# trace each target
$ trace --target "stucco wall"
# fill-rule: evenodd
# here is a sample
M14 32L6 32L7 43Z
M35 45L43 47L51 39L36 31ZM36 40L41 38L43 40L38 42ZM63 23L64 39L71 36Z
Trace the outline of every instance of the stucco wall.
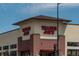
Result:
M10 51L16 51L17 52L17 56L18 54L17 50L19 50L17 48L13 49L10 49L10 45L15 44L16 44L18 48L17 42L18 44L18 37L20 37L20 30L18 29L16 30L14 30L10 32L5 33L0 35L0 47L2 47L2 51L1 49L0 52L5 52L7 50L3 50L3 46L9 46L8 52L10 53ZM3 54L2 53L2 55L3 55Z
M21 33L23 37L23 41L24 40L30 39L30 35L33 34L40 34L41 35L40 38L43 39L53 39L51 38L56 39L57 39L57 31L54 31L56 32L52 35L53 34L46 34L42 33L45 31L42 30L42 26L57 26L57 22L56 21L46 20L41 20L43 19L40 20L36 19L38 20L35 19L31 19L33 20L26 21L19 24L20 28L21 27L20 31L21 29ZM66 27L66 25L61 22L59 24L59 34L62 35L63 35ZM24 37L22 30L23 28L27 28L25 27L31 27L31 29L29 35L25 35Z
M65 41L66 39L65 43L65 47L66 45L65 50L65 55L67 55L67 49L75 49L75 48L79 49L79 47L69 47L67 46L67 42L79 42L79 25L67 25L66 29L64 35L65 33Z
M17 43L17 40L20 35L20 30L18 29L19 30L15 30L11 32L10 32L0 35L0 46L3 45L5 45Z
M29 40L30 39L30 35L33 34L34 28L33 22L32 21L28 21L26 22L21 22L23 23L19 24L21 33L21 35L23 38L23 40ZM31 28L28 35L23 35L23 33L22 29L26 28L27 27L31 27Z
M40 34L40 38L43 39L53 39L51 38L56 39L57 39L57 29L53 35L51 34L44 34L42 28L42 26L57 26L57 23L55 21L45 20L47 21L43 20L38 20L40 21L36 20L33 22L34 27L33 25L34 30L33 33L39 33ZM59 34L62 35L63 35L66 27L66 25L62 23L60 23L59 28Z

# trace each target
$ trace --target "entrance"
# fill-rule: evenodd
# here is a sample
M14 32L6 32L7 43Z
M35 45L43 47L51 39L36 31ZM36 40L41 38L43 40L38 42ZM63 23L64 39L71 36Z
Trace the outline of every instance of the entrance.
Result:
M40 56L53 56L53 51L40 51Z
M22 56L30 56L30 51L21 51L20 54Z

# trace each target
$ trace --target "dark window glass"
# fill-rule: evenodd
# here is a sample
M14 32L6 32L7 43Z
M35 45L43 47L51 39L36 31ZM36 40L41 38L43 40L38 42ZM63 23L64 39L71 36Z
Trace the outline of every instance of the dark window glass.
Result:
M0 57L2 55L1 51L0 53Z
M67 42L67 46L79 46L79 42Z
M27 51L23 51L21 52L21 56L29 56L30 55L30 51L29 50Z
M72 56L77 56L77 50L72 50Z
M16 44L12 44L14 45L10 45L10 49L12 49L16 48Z
M4 51L6 52L3 52L4 57L5 56L9 56L9 52L8 51Z
M68 56L71 56L72 55L72 51L70 50L68 50L67 53Z
M0 51L2 49L0 46Z
M10 56L16 56L17 55L16 51L10 51Z
M5 50L9 49L9 46L3 46L3 50Z
M77 56L79 56L79 50L77 50Z
M67 55L70 56L79 56L79 50L77 49L68 49L67 51Z

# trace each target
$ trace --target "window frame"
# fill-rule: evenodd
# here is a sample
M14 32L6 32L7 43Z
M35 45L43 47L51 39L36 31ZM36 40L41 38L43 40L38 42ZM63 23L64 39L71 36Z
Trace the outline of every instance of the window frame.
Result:
M10 51L10 56L17 56L17 51ZM15 55L11 53L15 52Z
M78 47L79 46L79 42L67 42L67 46L74 46Z
M10 49L16 49L17 47L17 45L15 44L11 44L10 47Z
M3 50L8 50L9 48L9 46L7 45L5 46L3 46ZM6 49L6 47L7 47L7 48Z

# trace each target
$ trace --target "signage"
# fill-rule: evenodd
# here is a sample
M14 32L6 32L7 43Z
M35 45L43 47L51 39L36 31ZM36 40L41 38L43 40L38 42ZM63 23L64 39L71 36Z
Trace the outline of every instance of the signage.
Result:
M42 26L42 30L44 31L44 34L54 34L54 33L57 29L57 27L55 26Z
M28 35L30 31L31 28L29 27L25 27L27 28L23 28L22 30L24 34L24 35Z

